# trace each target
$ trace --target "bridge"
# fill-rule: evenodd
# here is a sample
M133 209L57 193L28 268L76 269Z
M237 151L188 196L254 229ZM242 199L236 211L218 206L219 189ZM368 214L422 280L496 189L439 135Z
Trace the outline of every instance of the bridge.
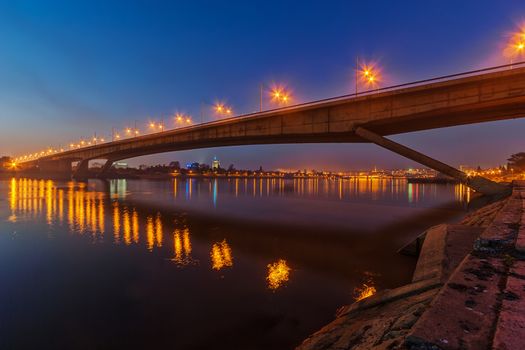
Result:
M47 155L32 160L19 162L21 169L38 168L41 173L69 173L78 178L87 176L88 162L94 159L107 159L101 174L107 171L115 161L159 153L213 147L264 144L315 143L344 143L371 142L459 180L475 190L487 194L497 194L507 189L482 177L471 177L455 168L391 140L384 136L430 129L525 117L525 66L516 62L513 66L507 65L431 79L374 90L363 93L327 99L256 113L249 114L141 136L109 142ZM73 174L72 162L79 162Z

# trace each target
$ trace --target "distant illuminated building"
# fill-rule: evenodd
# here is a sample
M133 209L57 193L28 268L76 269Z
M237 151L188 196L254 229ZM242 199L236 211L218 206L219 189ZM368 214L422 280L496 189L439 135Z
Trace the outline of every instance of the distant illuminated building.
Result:
M128 164L124 162L115 162L113 165L114 168L117 169L126 169L128 168Z
M212 170L218 170L220 167L220 161L215 157L214 156L212 163Z
M188 170L192 170L196 171L199 170L200 164L197 162L191 162L193 163L188 163L187 162L186 167Z

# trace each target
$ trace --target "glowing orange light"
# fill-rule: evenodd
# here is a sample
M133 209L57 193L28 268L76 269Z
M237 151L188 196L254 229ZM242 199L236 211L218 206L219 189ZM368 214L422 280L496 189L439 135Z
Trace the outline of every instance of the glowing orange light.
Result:
M210 255L212 263L212 269L216 270L220 270L226 267L231 267L233 264L232 254L231 249L226 240L221 241L223 242L213 244L212 249Z
M368 87L374 87L378 85L380 78L379 80L380 75L379 70L375 65L369 64L365 64L361 66L361 69L359 73L360 75L360 80L365 83Z
M214 106L216 112L220 114L223 113L224 109L224 105L222 104L216 104L215 107Z
M215 113L219 115L231 115L233 112L231 108L227 106L222 103L218 103L213 106Z
M270 93L271 98L272 102L279 104L286 104L290 99L290 92L286 91L285 87L279 86L275 86L277 87L273 87Z
M354 289L355 298L354 298L356 302L362 300L371 296L375 294L376 292L376 288L372 285L363 284L363 286L358 288Z
M525 53L525 25L522 25L518 32L512 33L508 42L503 52L504 56L508 58L512 61L512 60L517 58Z
M267 277L268 287L273 290L274 290L282 286L285 282L289 280L289 275L291 268L287 264L286 260L282 259L274 263L268 265L268 273Z

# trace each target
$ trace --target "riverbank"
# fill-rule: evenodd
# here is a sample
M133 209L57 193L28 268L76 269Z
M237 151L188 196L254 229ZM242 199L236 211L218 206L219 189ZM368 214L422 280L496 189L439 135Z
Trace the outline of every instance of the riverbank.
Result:
M339 309L335 320L305 340L297 349L303 350L380 349L522 349L522 339L525 335L525 237L525 182L514 182L511 197L486 206L467 216L459 224L435 226L427 230L411 283L395 289L382 291L370 297Z

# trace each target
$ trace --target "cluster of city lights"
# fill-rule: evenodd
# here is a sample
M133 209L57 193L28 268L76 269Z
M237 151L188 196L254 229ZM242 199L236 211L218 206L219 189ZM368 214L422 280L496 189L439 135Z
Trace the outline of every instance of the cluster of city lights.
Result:
M368 89L374 89L378 88L381 81L381 70L376 63L366 63L356 60L355 77L355 93L358 94L359 86L363 85ZM518 31L508 36L509 40L502 54L512 62L519 58L524 58L525 54L525 24ZM147 132L140 131L136 126L132 128L128 127L119 131L112 130L111 141L117 141L124 138L138 137L142 134L161 132L168 130L163 120L159 121L150 121L147 126ZM279 107L290 105L292 99L291 91L279 85L274 85L267 93L269 102L273 105ZM21 156L14 159L15 164L22 162L36 159L40 157L47 156L66 151L61 147L57 148L51 148L38 152ZM85 139L70 143L69 149L72 150L95 145L106 142L106 138L95 136L93 138ZM211 108L213 115L217 117L232 117L234 114L232 107L222 102L217 102ZM176 113L173 117L173 128L192 125L193 123L191 116L180 113ZM261 112L263 108L263 85L261 85L260 106Z

